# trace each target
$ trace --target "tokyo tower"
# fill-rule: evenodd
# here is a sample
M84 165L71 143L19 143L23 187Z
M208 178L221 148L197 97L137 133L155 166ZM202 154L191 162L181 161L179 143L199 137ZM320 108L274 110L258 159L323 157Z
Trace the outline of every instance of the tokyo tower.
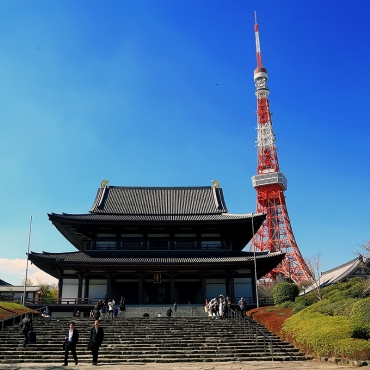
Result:
M287 180L280 170L275 142L275 138L269 106L269 90L266 84L268 78L267 69L263 67L260 46L257 18L255 12L255 23L254 27L255 33L257 67L254 71L255 93L257 100L257 138L256 143L258 154L257 175L252 177L252 183L257 192L257 199L256 212L267 214L266 220L255 235L248 250L257 252L266 251L274 252L281 251L286 253L285 259L273 270L262 278L267 283L279 276L286 278L298 284L312 280L310 271L300 252L294 236L288 214L284 192L287 188Z

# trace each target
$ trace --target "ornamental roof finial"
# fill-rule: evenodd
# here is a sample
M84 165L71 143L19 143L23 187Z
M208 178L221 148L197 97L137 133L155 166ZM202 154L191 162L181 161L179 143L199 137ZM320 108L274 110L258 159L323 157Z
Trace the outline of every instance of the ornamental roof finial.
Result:
M212 180L213 186L215 188L220 188L220 183L216 180Z
M107 187L107 185L109 181L110 180L103 180L101 183L101 188L103 188Z

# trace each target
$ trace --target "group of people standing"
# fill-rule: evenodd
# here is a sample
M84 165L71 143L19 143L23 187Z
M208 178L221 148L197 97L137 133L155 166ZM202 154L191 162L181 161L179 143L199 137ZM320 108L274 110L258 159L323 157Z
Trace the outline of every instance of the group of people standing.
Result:
M231 301L229 297L225 297L221 294L218 298L214 298L209 301L206 298L205 306L205 310L208 314L208 315L213 317L217 319L220 318L224 318L226 315L228 307L230 307L231 303Z
M88 345L88 349L92 351L92 365L97 365L98 359L98 355L99 349L103 341L104 337L104 331L100 324L100 320L94 320L94 326L90 329L90 333ZM68 356L70 350L71 352L76 366L78 364L78 360L76 350L76 346L79 340L79 332L75 327L75 323L71 321L67 336L63 339L65 340L64 347L64 362L62 366L68 366Z
M231 308L231 300L227 295L226 299L222 294L217 298L214 298L209 301L206 298L205 305L205 312L207 312L209 317L210 316L211 316L217 319L217 318L221 318L225 317L229 308ZM242 296L238 302L238 305L241 312L241 316L244 317L246 316L247 304L244 298Z
M117 311L115 314L115 310L119 311L118 310L115 306L116 304L115 300L111 298L111 300L110 298L107 304L105 300L99 300L95 305L93 309L90 313L90 317L92 317L96 320L100 320L104 317L105 317L106 312L108 311L108 319L114 320L113 319L116 315L117 317ZM126 306L125 302L125 298L122 296L119 303L119 310L121 315L123 311L125 311Z

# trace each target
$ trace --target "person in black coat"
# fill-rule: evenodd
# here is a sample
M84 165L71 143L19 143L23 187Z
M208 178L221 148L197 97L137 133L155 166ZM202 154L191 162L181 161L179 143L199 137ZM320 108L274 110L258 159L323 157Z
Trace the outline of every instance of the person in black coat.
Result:
M95 320L94 325L95 326L91 328L90 334L90 338L91 348L93 360L92 365L97 365L98 359L98 352L104 338L104 331L102 327L100 327L100 322L99 320Z
M99 319L101 315L100 308L101 310L100 302L97 302L94 307L93 312L93 316L95 320L99 320Z
M22 320L21 325L21 330L24 337L23 347L25 348L29 343L29 338L28 340L29 332L32 331L33 331L33 326L32 319L30 313L26 313L25 318Z
M70 350L72 354L76 365L78 364L78 361L76 351L76 343L77 345L79 339L79 335L78 330L75 329L75 323L71 322L67 336L63 339L65 339L65 341L64 364L61 366L68 366L68 354Z

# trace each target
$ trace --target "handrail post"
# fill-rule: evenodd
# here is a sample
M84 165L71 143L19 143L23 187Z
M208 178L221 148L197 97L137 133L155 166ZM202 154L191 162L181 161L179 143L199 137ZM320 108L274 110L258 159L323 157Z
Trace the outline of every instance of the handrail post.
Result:
M271 360L273 361L274 360L273 355L273 347L272 338L270 338L271 344Z

